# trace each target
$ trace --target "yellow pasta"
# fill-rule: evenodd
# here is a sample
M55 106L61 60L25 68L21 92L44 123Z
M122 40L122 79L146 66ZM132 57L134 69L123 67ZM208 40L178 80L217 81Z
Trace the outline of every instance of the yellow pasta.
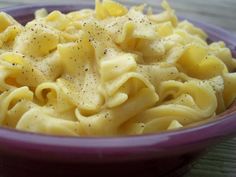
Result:
M128 8L123 5L111 0L95 0L95 9L84 9L64 14L58 11L48 13L44 8L35 12L35 19L22 26L10 16L4 12L0 12L0 125L24 131L55 135L82 136L110 136L135 135L179 129L204 120L213 119L215 115L224 111L232 104L236 97L236 61L229 50L222 41L210 43L206 43L207 35L204 31L187 21L179 21L174 11L165 0L162 4L164 11L158 14L153 14L150 8L146 14L144 5Z

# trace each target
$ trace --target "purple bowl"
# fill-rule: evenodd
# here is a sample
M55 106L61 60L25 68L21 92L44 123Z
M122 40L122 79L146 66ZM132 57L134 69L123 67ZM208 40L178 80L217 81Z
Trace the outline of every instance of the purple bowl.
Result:
M0 128L0 177L24 177L47 176L54 177L61 176L65 177L88 176L102 175L105 176L119 176L123 175L140 176L176 176L180 175L188 168L188 164L196 158L210 146L213 145L223 139L236 134L236 103L225 112L217 117L214 121L210 121L204 124L193 127L180 130L156 134L136 136L118 137L106 138L102 137L98 138L86 138L70 137L50 136L17 131L5 128ZM20 22L25 23L33 18L34 11L39 8L44 7L50 11L56 9L65 12L84 8L89 6L85 5L37 5L12 7L3 9L0 9L10 14ZM210 41L214 41L223 40L231 50L235 58L236 56L236 37L221 28L195 21L191 21L202 28L208 33Z

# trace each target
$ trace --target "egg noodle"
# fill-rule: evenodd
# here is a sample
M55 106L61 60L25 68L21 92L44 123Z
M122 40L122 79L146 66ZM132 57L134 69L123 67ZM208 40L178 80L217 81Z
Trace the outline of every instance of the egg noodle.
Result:
M95 10L85 9L64 14L58 11L54 11L48 14L44 8L35 12L35 19L23 26L6 13L0 12L0 125L20 130L47 134L81 136L107 136L132 135L157 132L180 128L204 120L211 118L227 109L232 103L236 97L236 60L234 60L230 51L223 42L214 42L209 45L206 41L207 35L200 29L187 21L179 21L171 8L165 0L162 4L164 11L155 15L149 7L147 11L144 5L134 6L129 9L119 3L109 0L100 1L96 0Z

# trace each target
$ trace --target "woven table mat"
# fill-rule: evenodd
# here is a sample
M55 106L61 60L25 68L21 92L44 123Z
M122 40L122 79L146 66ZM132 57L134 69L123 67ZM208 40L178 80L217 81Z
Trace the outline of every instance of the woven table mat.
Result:
M193 165L189 173L188 173L183 177L236 177L236 138L235 138L228 140L221 143L209 149L209 151L203 156L200 159L193 163Z

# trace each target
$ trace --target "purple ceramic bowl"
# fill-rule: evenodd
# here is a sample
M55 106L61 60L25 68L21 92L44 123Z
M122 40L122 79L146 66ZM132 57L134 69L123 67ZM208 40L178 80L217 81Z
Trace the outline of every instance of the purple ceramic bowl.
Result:
M48 176L53 177L61 176L66 177L103 175L104 176L125 176L129 175L134 176L178 176L186 169L187 165L208 147L225 138L236 134L236 103L231 108L219 116L213 121L197 126L180 130L156 134L137 136L118 137L106 138L102 137L98 138L89 138L67 137L51 136L22 132L4 128L0 128L0 177L33 177L37 176L44 177ZM25 23L33 18L34 11L39 8L44 7L50 11L55 9L66 12L83 8L88 7L88 5L34 5L32 6L22 6L6 8L2 10L10 14L22 23ZM235 58L236 56L236 38L231 33L217 27L199 22L193 21L198 26L202 28L208 33L210 41L214 41L223 40L232 51Z

